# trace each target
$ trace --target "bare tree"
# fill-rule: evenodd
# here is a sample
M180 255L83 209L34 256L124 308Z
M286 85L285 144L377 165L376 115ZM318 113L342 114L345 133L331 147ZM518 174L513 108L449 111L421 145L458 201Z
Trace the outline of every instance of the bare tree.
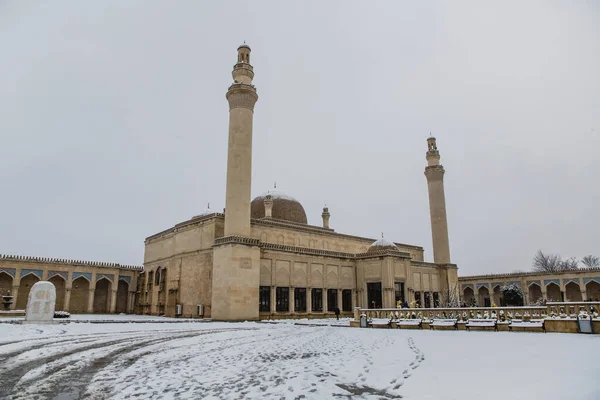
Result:
M444 289L440 292L439 307L445 308L460 307L460 295L458 283L453 285L451 285L448 289Z
M588 255L584 257L583 257L581 261L584 265L584 266L589 268L600 267L600 257L597 257L592 255Z
M561 258L558 254L546 254L539 249L533 260L533 267L534 271L543 272L554 272L562 270L561 266L563 262Z
M578 269L578 261L574 258L568 258L570 259L562 260L560 264L561 270L574 270Z

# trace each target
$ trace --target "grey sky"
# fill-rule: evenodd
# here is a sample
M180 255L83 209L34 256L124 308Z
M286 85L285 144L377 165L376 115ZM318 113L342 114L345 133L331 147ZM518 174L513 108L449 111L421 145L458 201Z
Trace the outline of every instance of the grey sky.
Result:
M46 256L142 264L144 238L200 212L209 200L216 211L224 208L228 111L225 96L238 45L245 40L251 47L259 100L255 109L253 195L269 190L272 184L303 202L310 223L319 225L322 205L329 205L334 230L377 238L383 231L388 239L424 246L427 260L432 260L427 188L424 174L426 142L430 130L436 137L446 171L445 181L452 261L459 265L460 275L530 269L532 255L539 249L577 257L600 252L600 177L600 7L598 2L543 1L463 2L263 2L131 1L0 2L0 253Z

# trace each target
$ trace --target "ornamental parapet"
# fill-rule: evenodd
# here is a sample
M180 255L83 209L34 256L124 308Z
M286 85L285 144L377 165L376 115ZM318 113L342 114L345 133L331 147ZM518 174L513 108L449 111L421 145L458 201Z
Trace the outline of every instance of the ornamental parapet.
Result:
M51 258L28 256L10 255L0 254L0 261L8 261L25 262L51 264L71 265L95 267L106 268L115 268L123 270L128 270L143 271L143 266L123 265L116 263L112 263L89 261L66 259Z
M353 253L349 253L333 251L300 247L295 246L278 244L262 242L260 245L262 249L269 250L291 252L300 254L329 257L349 259L353 259L355 255Z
M380 250L371 250L365 253L359 253L355 255L355 259L362 259L375 258L384 256L388 256L400 258L406 258L410 259L411 257L409 253L403 252L397 250L389 249L384 249Z
M215 239L214 244L216 246L227 244L239 244L255 246L259 246L260 242L259 239L252 238L234 235L229 235L231 236L227 236Z
M492 274L488 274L465 276L461 276L457 279L460 281L467 281L498 278L513 277L549 276L560 275L578 275L592 272L596 272L600 271L600 267L594 267L590 268L581 268L570 270L566 270L550 272L539 271L519 272L504 273Z
M254 106L258 98L255 87L250 84L239 83L235 83L230 86L226 95L230 107L230 111L236 108L245 108L254 111Z
M442 165L433 165L429 166L425 166L425 172L424 172L428 180L443 180L443 178L445 171Z

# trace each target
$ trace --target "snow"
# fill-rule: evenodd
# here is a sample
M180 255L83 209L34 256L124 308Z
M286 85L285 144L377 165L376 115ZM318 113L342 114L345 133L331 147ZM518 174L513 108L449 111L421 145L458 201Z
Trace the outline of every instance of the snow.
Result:
M573 398L588 400L600 398L600 389L595 378L600 374L598 336L573 334L445 331L347 328L348 320L293 320L242 323L194 322L169 323L171 319L143 316L105 316L87 315L71 317L82 322L47 325L0 324L0 398L25 399L34 397L74 399L88 396L93 399L124 399L128 398L161 399L206 399L237 398L260 399L318 399L339 397L357 399L401 398L406 399L465 399L465 393L476 393L486 399L558 399ZM105 321L113 317L115 323L85 323L83 318Z

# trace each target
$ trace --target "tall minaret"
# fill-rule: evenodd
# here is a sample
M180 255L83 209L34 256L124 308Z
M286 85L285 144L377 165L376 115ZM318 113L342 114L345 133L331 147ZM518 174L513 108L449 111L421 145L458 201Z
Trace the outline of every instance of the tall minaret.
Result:
M425 174L428 184L430 210L434 263L439 264L450 264L450 255L447 222L445 199L443 178L445 171L443 167L440 163L440 155L436 145L436 139L432 137L427 138L428 150L426 154L428 165L425 169Z
M250 220L252 149L253 110L258 97L256 90L252 83L254 75L253 68L250 62L250 54L251 50L248 45L244 44L238 48L238 58L232 73L234 83L230 86L226 95L230 109L226 192L225 225L224 232L225 236L235 235L245 237L250 237Z
M238 58L232 73L234 82L229 88L226 96L230 108L225 219L224 236L215 240L213 251L210 313L213 320L257 320L259 316L260 256L259 240L251 238L250 220L253 110L258 97L252 82L254 76L253 68L250 64L250 47L243 43L238 49Z

